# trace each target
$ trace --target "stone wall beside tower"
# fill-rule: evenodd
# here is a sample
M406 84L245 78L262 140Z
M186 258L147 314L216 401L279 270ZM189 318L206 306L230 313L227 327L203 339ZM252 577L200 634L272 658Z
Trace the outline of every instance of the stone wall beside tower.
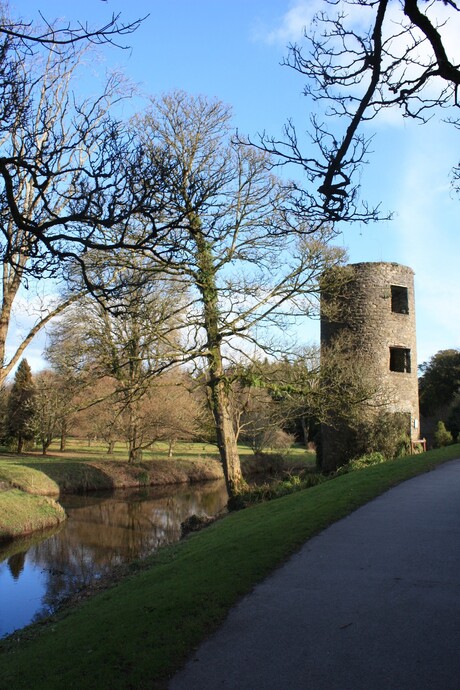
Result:
M385 400L385 406L375 407L373 414L377 415L383 412L402 413L407 416L407 432L413 441L419 439L419 411L416 346L414 276L411 268L394 263L379 262L351 264L343 269L346 279L339 292L339 296L332 296L328 289L322 293L321 340L322 351L331 345L339 334L345 331L351 334L354 354L364 362L367 373L375 382L379 389L380 400ZM351 449L347 447L347 430L343 425L338 427L322 425L322 468L327 471L334 469L350 458Z

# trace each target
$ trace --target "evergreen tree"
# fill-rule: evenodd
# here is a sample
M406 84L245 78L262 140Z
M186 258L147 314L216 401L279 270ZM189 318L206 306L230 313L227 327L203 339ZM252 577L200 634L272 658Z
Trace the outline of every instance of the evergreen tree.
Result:
M34 421L36 409L35 400L35 387L33 382L31 369L26 359L23 359L19 364L8 400L7 407L7 431L8 437L17 441L17 452L21 454L25 441L34 439Z

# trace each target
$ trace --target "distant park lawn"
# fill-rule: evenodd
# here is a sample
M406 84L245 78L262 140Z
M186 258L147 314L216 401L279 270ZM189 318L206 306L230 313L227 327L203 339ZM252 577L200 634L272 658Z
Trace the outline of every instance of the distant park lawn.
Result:
M216 445L203 442L189 442L179 441L174 444L172 458L168 458L168 443L159 441L143 451L143 460L164 459L173 459L178 458L182 459L204 457L211 457L218 458L218 450ZM108 444L98 440L89 442L87 439L69 438L66 443L66 449L62 455L81 454L83 461L93 457L100 459L128 461L128 451L126 443L116 442L114 447L113 454L108 454ZM59 442L55 439L48 450L48 454L53 455L59 452ZM242 454L252 453L249 447L241 446Z
M209 458L220 459L217 445L204 442L195 442L179 441L174 444L172 457L168 457L169 447L167 442L160 441L153 444L150 448L143 451L143 460L163 460ZM90 443L83 439L69 438L66 449L62 455L81 454L83 460L95 457L108 460L115 459L127 461L128 457L128 451L125 443L119 442L115 443L113 455L107 453L107 444L96 441ZM283 453L289 456L304 457L310 461L315 459L314 453L306 451L304 447L296 444ZM254 457L254 452L250 446L239 443L238 448L241 457ZM48 452L51 456L59 452L59 441L53 441ZM267 449L267 455L277 450Z
M107 443L76 438L68 438L66 445L66 450L61 453L59 440L54 440L48 450L47 455L43 456L39 448L30 453L26 454L31 463L35 457L38 462L49 457L73 458L71 460L87 462L92 459L127 462L128 458L128 452L127 445L122 442L116 442L112 454L108 453ZM174 444L172 457L168 457L169 447L168 442L155 442L150 448L144 450L142 454L142 461L209 458L220 459L217 445L204 442L195 442L179 441ZM297 444L283 452L284 455L298 459L303 458L311 464L315 462L315 455L313 451L306 451L303 446ZM241 458L254 457L254 453L250 446L239 443L238 447ZM3 449L3 453L0 452L0 458L7 456L17 460L18 456ZM272 449L267 449L266 454L278 453Z
M230 607L312 536L393 486L418 474L432 470L442 462L460 457L460 446L456 445L422 454L372 466L343 475L315 487L233 513L175 545L162 549L146 561L133 563L124 579L73 608L65 609L45 623L33 626L0 642L0 688L49 690L67 688L153 689L165 688L167 680L206 635L210 634L224 619Z

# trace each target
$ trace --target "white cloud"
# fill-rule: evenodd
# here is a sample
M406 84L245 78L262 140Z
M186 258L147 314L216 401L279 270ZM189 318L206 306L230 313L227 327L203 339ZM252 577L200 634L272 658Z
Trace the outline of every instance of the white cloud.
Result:
M271 45L280 45L283 47L292 42L297 42L301 40L304 34L305 27L309 27L314 15L321 9L324 4L323 0L301 0L298 2L290 3L290 7L286 13L280 17L277 26L271 29L259 30L256 33L256 39Z

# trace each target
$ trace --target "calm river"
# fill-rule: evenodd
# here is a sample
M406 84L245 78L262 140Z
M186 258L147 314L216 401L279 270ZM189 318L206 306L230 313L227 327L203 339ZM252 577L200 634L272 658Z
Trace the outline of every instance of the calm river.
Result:
M225 507L227 496L224 481L218 481L195 485L186 485L115 492L109 495L62 496L61 503L69 516L65 524L53 533L41 534L25 540L18 540L0 549L0 638L52 612L71 594L80 590L109 571L114 566L150 554L159 547L180 539L180 523L193 514L215 515Z

